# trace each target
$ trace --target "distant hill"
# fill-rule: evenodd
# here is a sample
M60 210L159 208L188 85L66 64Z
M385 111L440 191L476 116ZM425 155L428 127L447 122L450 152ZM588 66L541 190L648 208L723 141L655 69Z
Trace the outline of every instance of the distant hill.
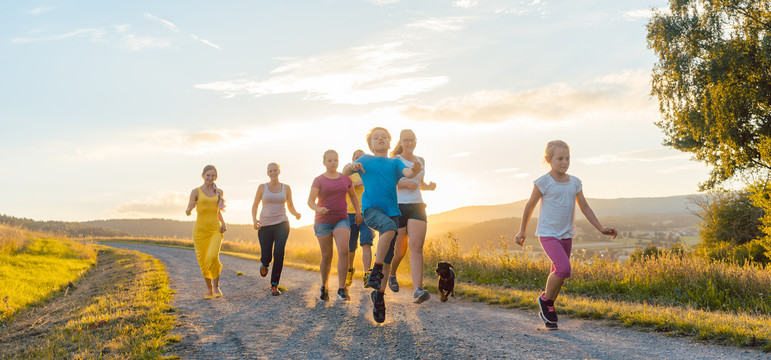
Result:
M114 229L108 229L76 222L50 221L40 221L24 218L20 218L4 215L0 215L0 223L4 223L13 226L18 226L30 230L65 235L69 237L109 236L125 236L130 234L127 232Z
M649 198L592 199L587 199L594 212L599 218L616 216L643 215L651 215L663 222L665 220L655 215L662 215L678 217L682 216L697 221L696 217L689 211L689 198L696 195L682 195L669 197ZM455 231L473 224L498 219L505 219L515 216L521 218L527 200L522 200L517 202L497 205L473 206L464 207L428 216L429 227L428 236L437 236L450 231ZM584 217L577 208L576 220ZM532 216L537 217L539 210L537 206ZM520 227L518 222L515 227Z

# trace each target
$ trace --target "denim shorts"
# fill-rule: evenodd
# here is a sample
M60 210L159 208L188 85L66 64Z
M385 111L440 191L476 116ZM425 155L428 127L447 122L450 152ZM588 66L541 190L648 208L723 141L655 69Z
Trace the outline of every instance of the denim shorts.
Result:
M347 217L334 223L314 223L314 230L316 237L320 237L328 235L332 233L334 229L339 228L344 228L349 229L349 222Z
M367 225L363 220L358 226L355 222L355 214L349 214L350 233L349 244L349 251L352 252L357 248L357 245L373 245L373 231Z
M394 216L390 217L383 212L379 207L366 208L363 214L364 220L369 227L381 234L388 231L393 231L398 232L398 216Z

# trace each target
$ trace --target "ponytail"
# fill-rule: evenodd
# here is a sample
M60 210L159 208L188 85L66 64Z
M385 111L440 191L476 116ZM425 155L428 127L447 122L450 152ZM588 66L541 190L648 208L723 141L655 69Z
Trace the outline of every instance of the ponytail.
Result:
M219 209L219 210L224 211L225 207L226 207L224 198L222 197L221 193L217 187L215 183L212 183L212 186L214 190L218 197L218 201L217 205Z

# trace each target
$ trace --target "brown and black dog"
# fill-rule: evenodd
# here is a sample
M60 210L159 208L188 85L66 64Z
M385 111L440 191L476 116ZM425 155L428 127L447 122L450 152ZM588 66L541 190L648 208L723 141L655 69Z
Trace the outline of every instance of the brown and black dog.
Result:
M453 266L449 263L445 262L439 262L435 271L439 278L438 285L438 289L440 293L441 298L441 302L446 302L449 296L455 297L454 293L455 275Z

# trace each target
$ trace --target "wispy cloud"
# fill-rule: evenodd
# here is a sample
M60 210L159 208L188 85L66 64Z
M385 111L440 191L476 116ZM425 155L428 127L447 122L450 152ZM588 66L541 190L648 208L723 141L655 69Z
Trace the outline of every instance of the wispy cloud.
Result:
M194 85L198 89L217 91L227 98L242 95L264 96L270 94L305 93L305 100L325 100L333 103L356 104L364 104L394 101L412 95L432 90L448 82L447 76L422 76L418 74L428 66L421 61L421 54L407 50L402 42L390 42L381 44L356 47L328 54L300 59L279 59L284 63L270 72L273 76L264 80L259 80L248 78L220 81Z
M464 28L464 23L470 18L464 17L446 17L442 18L434 17L432 18L424 19L407 25L407 27L423 28L429 30L438 32L449 31L455 31L460 30Z
M17 38L10 40L15 43L28 43L42 41L52 41L69 39L74 38L84 38L96 42L105 40L105 36L106 34L104 30L99 28L81 28L67 33L48 35L39 37Z
M595 165L611 163L626 162L650 162L672 160L680 160L690 158L690 155L679 152L670 149L660 148L658 149L648 149L612 154L606 154L578 160L580 162L589 165Z
M158 48L164 48L172 46L172 40L167 38L160 38L148 36L144 36L135 34L127 34L123 39L123 43L131 49L135 51Z
M636 9L624 11L621 12L622 17L626 20L629 21L646 20L652 17L654 9ZM667 12L670 10L666 7L661 7L654 10L656 10Z
M501 90L487 90L445 99L433 105L416 104L405 107L402 113L411 118L418 120L462 121L479 123L504 121L519 117L537 118L544 120L561 120L571 114L583 111L593 111L607 109L613 109L625 111L637 110L653 106L649 96L649 78L647 70L630 70L597 78L593 81L577 85L559 83L520 92L512 92Z
M690 171L697 170L701 170L703 171L709 168L708 166L703 163L697 163L696 162L686 165L678 166L662 169L657 171L657 173L662 174L669 174L677 172Z
M118 216L133 217L178 217L186 207L190 195L178 192L170 192L168 193L160 193L142 200L134 201L118 205L112 212Z
M213 43L206 39L201 38L196 35L192 34L191 33L191 38L204 44L218 50L222 50L222 48L220 46Z
M454 8L455 7L466 8L471 8L475 7L479 4L479 0L458 0L453 3Z
M368 2L373 3L377 5L385 5L395 3L401 1L399 0L367 0Z
M44 13L50 12L54 10L54 8L53 7L49 7L39 6L41 7L36 7L36 8L27 12L29 14L36 15L34 16L40 15Z
M145 13L143 14L145 18L157 23L168 29L173 32L177 33L179 30L177 26L172 22L155 16L149 13Z

